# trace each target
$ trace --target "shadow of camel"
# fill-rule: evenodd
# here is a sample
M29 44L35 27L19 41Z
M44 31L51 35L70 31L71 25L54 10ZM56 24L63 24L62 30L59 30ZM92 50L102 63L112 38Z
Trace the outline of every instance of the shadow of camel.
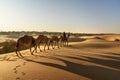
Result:
M89 48L100 49L104 49L117 47L119 46L115 45L114 46L109 44L97 43L87 43L86 45L74 44L76 45L71 45L70 48L75 49L80 49ZM82 43L81 42L81 44L82 44Z
M120 60L105 60L97 58L90 57L86 56L80 56L85 58L87 59L82 59L83 61L91 62L94 63L99 64L110 67L118 69L120 69ZM110 56L103 56L107 58ZM71 58L71 57L70 57L66 56L69 58ZM111 57L109 58L113 58L115 57ZM73 56L72 59L73 58L74 58ZM80 60L81 60L81 59L80 59Z
M92 66L84 65L76 63L66 60L59 58L49 56L49 57L44 56L40 56L38 57L42 57L50 59L58 60L63 62L67 65L65 66L63 66L58 64L46 62L42 62L33 60L32 59L24 58L24 60L31 62L37 63L40 64L47 66L48 66L64 70L75 74L83 76L89 78L93 80L120 80L120 74L119 76L120 72L120 71L110 69L97 66ZM76 59L78 59L77 57ZM81 60L83 60L82 58Z
M120 57L120 54L118 53L108 52L103 53L101 54L106 54L118 56Z
M120 55L116 56L111 56L103 55L99 55L99 56L107 58L113 59L120 62Z
M99 56L105 57L105 58L111 58L111 59L115 59L115 60L120 61L120 54L119 53L112 53L112 52L102 53L102 54L99 54ZM104 55L104 54L107 54L107 55ZM109 55L109 56L108 56Z

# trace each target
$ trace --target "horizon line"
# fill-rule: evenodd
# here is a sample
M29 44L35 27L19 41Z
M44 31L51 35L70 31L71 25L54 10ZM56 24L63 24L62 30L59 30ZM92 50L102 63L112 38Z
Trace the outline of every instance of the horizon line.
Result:
M0 31L0 33L3 32L53 32L60 33L64 32L68 33L68 32L72 33L83 34L120 34L120 33L115 32L117 33L113 32L100 32L102 33L98 32L92 32L94 33L90 32L76 32L64 31L38 31L32 30L34 31L28 30L29 31L25 30L17 31L12 30L6 31L8 30L4 31L2 31L4 30Z

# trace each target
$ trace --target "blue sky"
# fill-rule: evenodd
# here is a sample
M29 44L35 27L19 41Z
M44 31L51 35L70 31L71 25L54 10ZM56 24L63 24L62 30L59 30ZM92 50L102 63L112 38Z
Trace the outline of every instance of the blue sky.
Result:
M74 32L97 33L120 33L120 0L0 0L0 30L5 31L53 31L64 32L62 31L70 32Z

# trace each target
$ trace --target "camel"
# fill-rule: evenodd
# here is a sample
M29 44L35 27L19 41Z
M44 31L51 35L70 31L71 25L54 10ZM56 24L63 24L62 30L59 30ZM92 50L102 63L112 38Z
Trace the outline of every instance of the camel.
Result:
M44 46L44 52L47 45L48 46L48 50L49 50L49 46L50 38L48 38L48 37L43 35L39 35L37 39L36 40L36 52L37 50L37 46L39 49L41 53L42 51L40 48L40 46L43 42Z
M37 38L36 40L35 38L35 44L36 42L35 49L37 53L37 46L39 49L41 53L42 51L40 48L40 44L42 41L44 36L43 35L39 35Z
M47 45L48 47L48 51L49 49L50 38L46 37L48 36L43 36L41 43L44 43L44 52Z
M59 41L60 39L56 36L51 36L49 46L51 45L53 49L54 49L56 45L59 49Z
M20 53L20 50L21 48L26 47L26 46L30 48L30 51L32 56L35 49L32 52L31 49L32 47L35 47L36 44L35 44L35 39L32 36L25 35L23 37L21 37L17 40L17 44L16 44L16 53L19 58L20 56L23 57L22 54ZM19 51L19 54L18 54ZM21 55L19 56L19 55Z

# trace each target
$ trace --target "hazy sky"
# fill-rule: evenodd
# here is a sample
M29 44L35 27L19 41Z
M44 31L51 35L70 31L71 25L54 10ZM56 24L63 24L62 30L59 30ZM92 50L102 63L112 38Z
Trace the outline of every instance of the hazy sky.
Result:
M116 33L120 33L120 0L0 0L0 30L3 31L46 31L64 31L77 32L96 33L96 32L99 33L106 32L111 33L115 32Z

